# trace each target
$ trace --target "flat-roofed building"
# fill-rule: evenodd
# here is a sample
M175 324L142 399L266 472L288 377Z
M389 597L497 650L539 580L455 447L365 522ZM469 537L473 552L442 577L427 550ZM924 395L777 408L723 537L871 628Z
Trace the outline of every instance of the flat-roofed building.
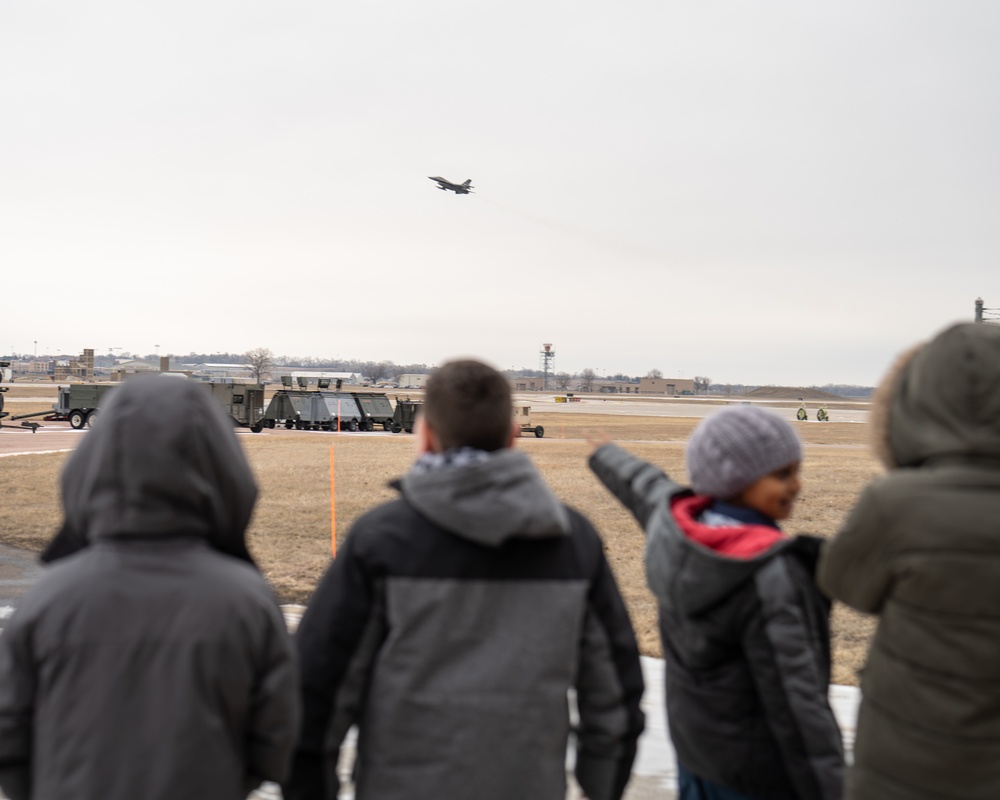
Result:
M676 378L647 378L640 378L639 391L640 395L664 395L669 396L694 394L694 379Z
M425 388L429 375L425 373L408 373L399 376L398 383L401 388Z

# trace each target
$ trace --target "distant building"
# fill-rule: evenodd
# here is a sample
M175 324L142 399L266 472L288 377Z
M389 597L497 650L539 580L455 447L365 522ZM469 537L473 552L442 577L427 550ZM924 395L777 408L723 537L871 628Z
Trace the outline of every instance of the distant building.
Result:
M216 378L249 378L253 377L253 372L251 366L247 364L209 363L200 363L192 365L183 365L195 376L209 379Z
M401 388L425 388L429 375L427 374L403 374L399 376L398 383Z
M544 379L540 377L517 377L509 380L512 391L522 392L529 391L543 391L543 387Z
M56 381L67 381L73 379L84 381L94 381L94 349L85 349L78 360L59 360L54 363L51 373Z
M131 360L119 361L110 372L111 380L120 382L139 375L152 374L162 374L181 375L188 378L192 377L193 371L189 369L183 370L172 370L170 366L170 360L168 356L159 357L158 367L155 363L143 360Z
M143 360L125 360L117 363L111 371L111 377L112 381L120 382L140 374L157 373L161 371L157 365Z
M35 376L44 375L48 376L53 373L55 366L55 362L47 360L39 360L24 361L20 362L21 368L15 368L15 371L22 372Z
M544 379L540 377L517 377L508 379L513 392L551 391L557 394L583 391L578 380L570 382L566 389L561 389L555 386L555 382L550 375L548 389L544 389ZM589 392L605 394L639 394L639 384L624 381L602 380L591 380Z
M640 385L635 383L623 381L611 381L599 380L593 382L593 391L605 394L639 394Z
M674 378L640 378L639 393L643 395L664 395L668 396L681 395L694 395L694 379Z

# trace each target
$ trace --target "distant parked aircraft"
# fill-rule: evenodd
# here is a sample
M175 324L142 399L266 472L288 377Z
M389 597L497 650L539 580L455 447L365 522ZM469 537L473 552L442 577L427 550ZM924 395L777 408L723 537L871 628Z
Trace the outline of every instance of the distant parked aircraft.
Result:
M472 191L471 179L466 180L460 184L453 183L441 177L430 177L428 178L435 181L439 184L437 188L444 190L449 190L453 191L457 194L468 194Z

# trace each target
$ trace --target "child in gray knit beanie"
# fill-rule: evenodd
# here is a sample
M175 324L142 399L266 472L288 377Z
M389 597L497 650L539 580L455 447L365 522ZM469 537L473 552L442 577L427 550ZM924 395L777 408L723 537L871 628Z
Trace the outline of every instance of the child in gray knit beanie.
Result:
M753 509L772 521L788 518L800 488L798 471L802 456L801 445L792 425L775 414L754 406L736 406L725 408L708 418L698 426L691 437L686 450L686 460L692 492L698 495L706 495L731 505Z
M792 425L769 410L742 404L717 411L700 424L691 437L686 451L690 488L674 481L658 468L609 443L596 442L589 466L601 481L631 511L646 533L646 577L658 604L660 633L665 661L668 728L677 756L678 800L702 800L707 797L735 800L840 800L843 789L843 751L839 727L829 705L829 602L816 587L814 576L822 540L808 536L785 537L776 523L790 515L800 490L799 471L802 449Z

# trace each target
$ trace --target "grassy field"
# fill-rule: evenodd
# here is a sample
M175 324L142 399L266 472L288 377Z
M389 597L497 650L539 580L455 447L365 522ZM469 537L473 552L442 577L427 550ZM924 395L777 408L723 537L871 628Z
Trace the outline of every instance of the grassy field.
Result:
M282 601L305 603L331 557L330 463L335 462L336 538L342 542L354 519L374 505L395 496L387 482L405 472L413 457L413 436L385 434L360 436L285 431L239 436L262 490L249 532L250 548ZM660 656L655 603L645 584L642 531L585 467L589 448L583 438L586 433L604 431L630 451L654 463L672 475L684 480L683 443L699 420L683 418L548 413L539 418L546 426L546 439L523 438L517 443L535 462L560 498L589 515L600 531L645 654ZM832 536L864 485L880 469L866 447L866 425L807 423L799 428L806 446L803 474L804 487L794 516L784 527L789 532ZM38 551L58 527L60 517L56 479L67 454L53 453L0 459L5 501L0 507L0 542ZM834 682L854 684L873 630L871 621L838 606L834 616Z

